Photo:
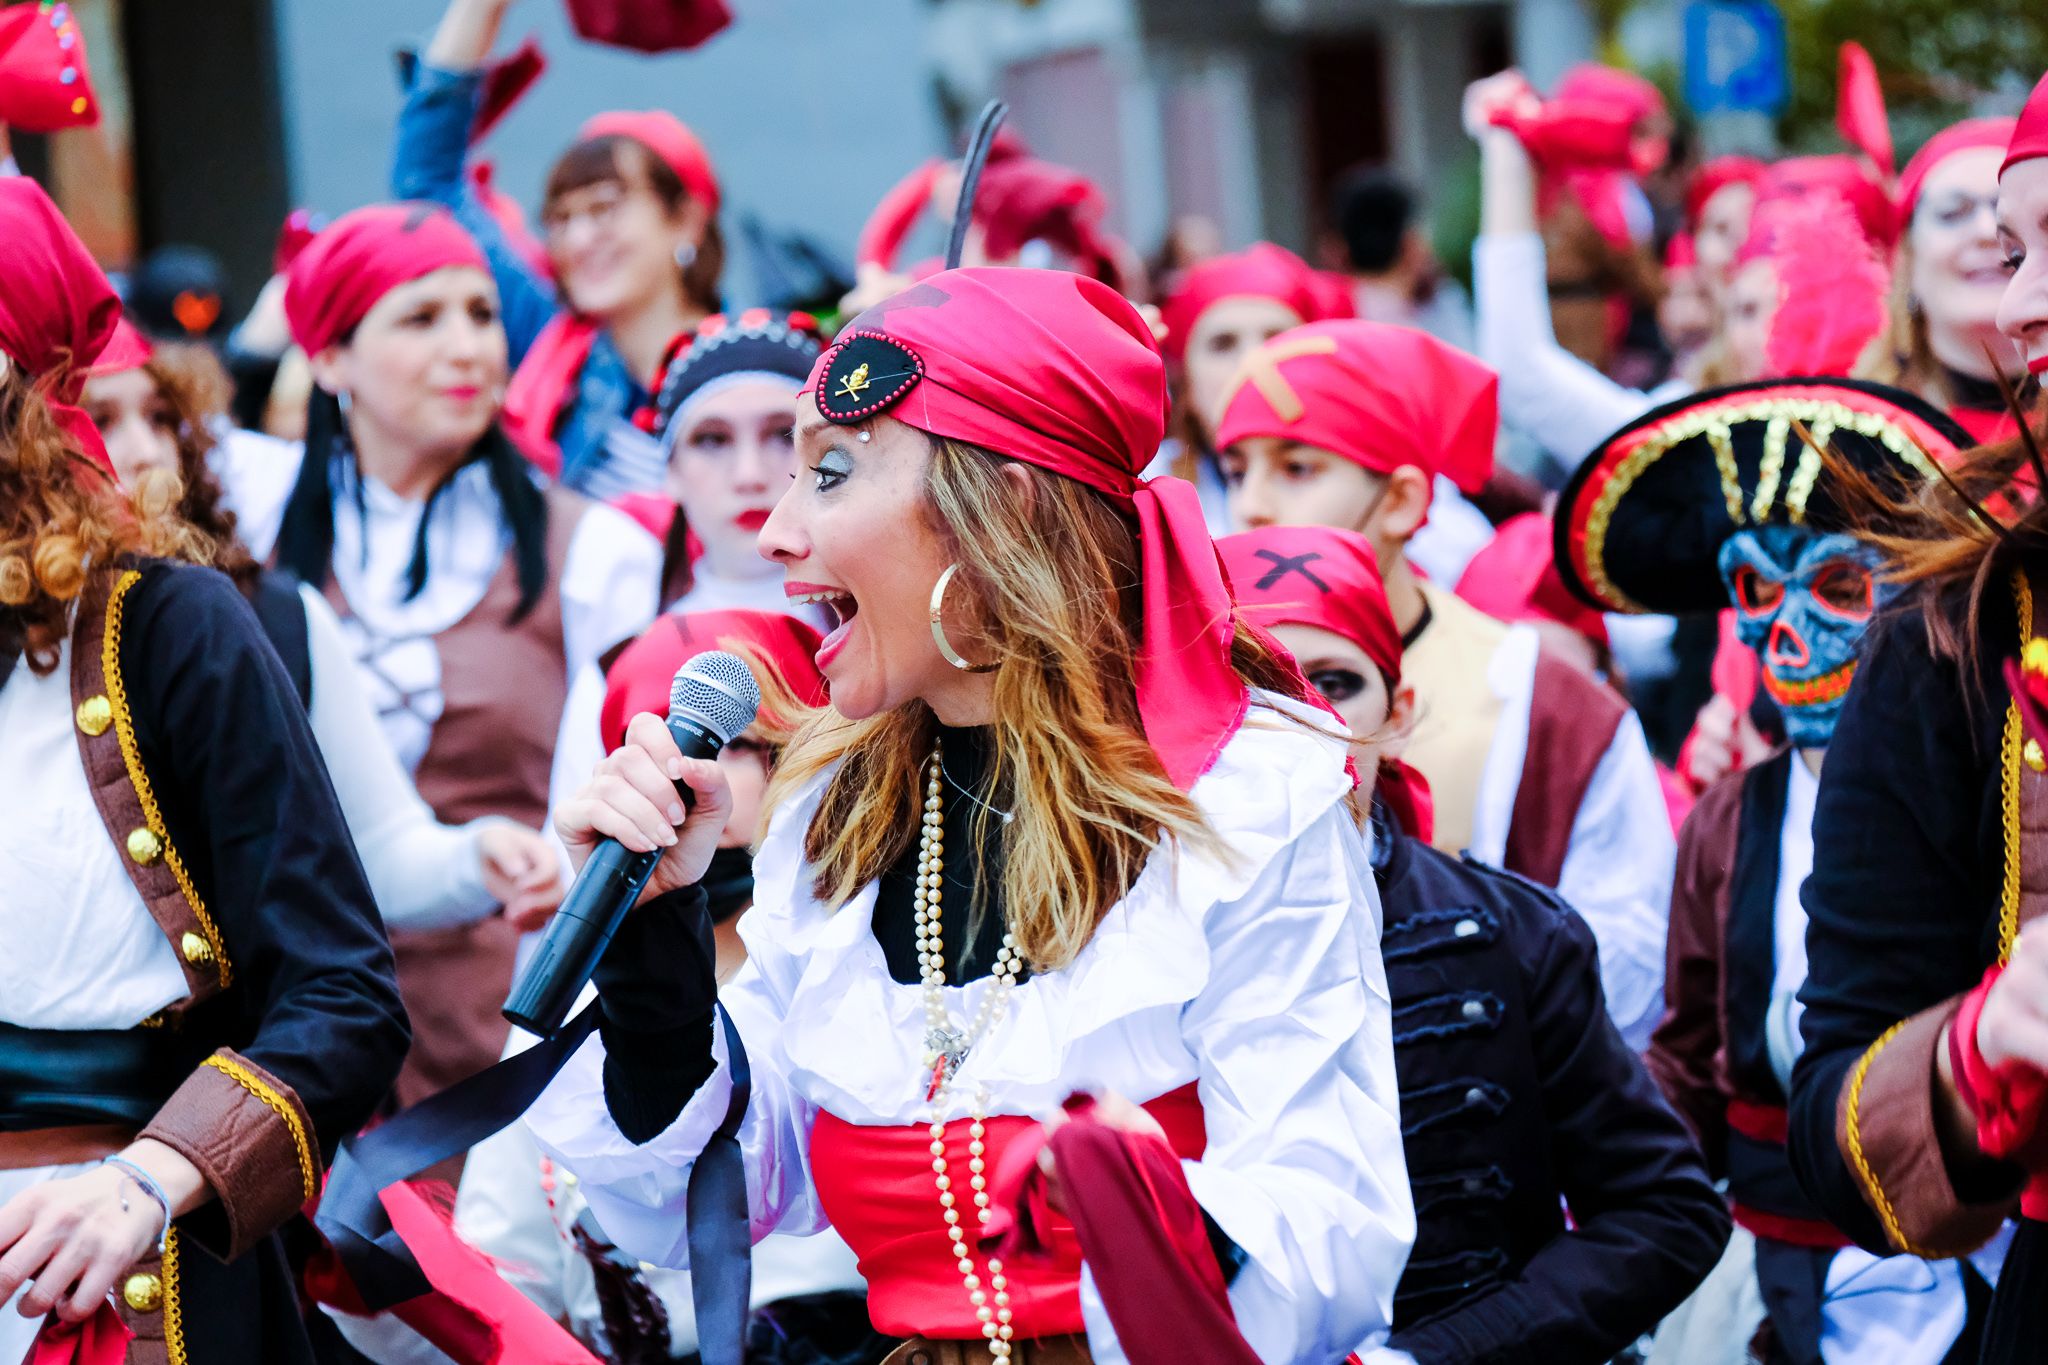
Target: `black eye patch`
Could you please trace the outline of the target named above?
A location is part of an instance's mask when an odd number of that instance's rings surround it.
[[[832,348],[814,396],[821,415],[839,425],[853,425],[873,417],[900,402],[925,375],[921,357],[901,342],[881,332],[860,331]]]

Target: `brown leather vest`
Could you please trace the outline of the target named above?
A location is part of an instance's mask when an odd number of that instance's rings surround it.
[[[433,640],[439,655],[443,708],[414,776],[418,792],[440,820],[454,824],[493,814],[539,829],[546,821],[551,760],[568,687],[559,583],[574,533],[589,502],[572,492],[548,489],[547,582],[527,616],[510,621],[520,597],[515,562],[508,551],[476,607]],[[510,985],[519,934],[496,914],[468,924],[439,930],[392,933],[400,990],[413,1026],[413,1045],[396,1087],[399,1104],[410,1105],[498,1061],[510,1028],[499,1012]],[[345,619],[353,614],[331,578],[326,596]]]

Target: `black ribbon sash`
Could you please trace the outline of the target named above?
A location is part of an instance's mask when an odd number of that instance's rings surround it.
[[[433,1291],[430,1281],[389,1221],[380,1192],[449,1157],[465,1151],[518,1120],[598,1024],[600,1004],[593,1002],[550,1038],[403,1111],[376,1128],[341,1141],[315,1220],[372,1313]],[[750,1097],[750,1069],[739,1033],[722,1007],[717,1012],[726,1037],[732,1092],[726,1116],[694,1164],[688,1181],[685,1220],[701,1359],[708,1365],[739,1365],[743,1360],[751,1281],[751,1240],[744,1165],[736,1134]]]

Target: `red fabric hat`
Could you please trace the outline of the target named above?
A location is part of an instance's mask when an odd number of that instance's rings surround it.
[[[2048,156],[2048,75],[2044,75],[2034,88],[2017,120],[2000,172],[2001,176],[2014,165],[2021,161]]]
[[[1206,771],[1245,715],[1249,695],[1230,662],[1234,610],[1193,485],[1174,478],[1140,479],[1165,435],[1167,402],[1164,366],[1148,325],[1131,302],[1096,280],[1066,271],[981,267],[944,271],[859,315],[820,358],[806,388],[826,418],[850,426],[885,411],[922,431],[980,446],[1084,483],[1128,510],[1136,521],[1141,551],[1144,622],[1135,683],[1144,730],[1169,778],[1185,789]]]
[[[290,212],[281,227],[273,251],[272,274],[286,274],[297,258],[328,225],[327,216],[311,208],[298,208]]]
[[[1326,311],[1329,304],[1311,267],[1293,252],[1269,242],[1259,242],[1240,252],[1212,258],[1190,267],[1162,306],[1166,355],[1176,363],[1181,361],[1194,328],[1207,309],[1226,298],[1249,296],[1270,299],[1288,307],[1301,324],[1339,315]]]
[[[710,214],[717,215],[721,201],[721,188],[705,148],[692,130],[667,111],[611,111],[591,117],[578,132],[579,142],[610,136],[629,138],[644,146],[675,174],[693,200],[703,203]]]
[[[1593,63],[1582,63],[1569,70],[1559,82],[1554,93],[1557,100],[1605,104],[1627,115],[1633,123],[1667,113],[1667,105],[1662,93],[1654,83],[1643,77],[1614,67]]]
[[[1380,474],[1408,465],[1445,476],[1466,493],[1476,493],[1492,474],[1499,422],[1497,374],[1480,361],[1418,330],[1358,320],[1334,320],[1309,324],[1278,335],[1245,359],[1215,436],[1219,449],[1249,437],[1273,437],[1331,451]]]
[[[1216,545],[1244,614],[1263,627],[1292,624],[1324,629],[1356,644],[1394,685],[1400,682],[1403,647],[1370,543],[1355,532],[1323,527],[1270,527],[1224,537]],[[1378,790],[1409,834],[1427,841],[1431,836],[1431,800],[1426,782],[1404,763],[1382,763]]]
[[[120,303],[109,282],[46,193],[27,177],[0,177],[0,350],[28,375],[44,383],[43,395],[58,423],[89,458],[112,478],[112,465],[96,427],[76,404],[89,368],[112,339],[120,319]]]
[[[1738,155],[1729,155],[1714,158],[1702,164],[1693,175],[1687,188],[1685,202],[1685,222],[1690,230],[1696,230],[1707,203],[1722,189],[1739,184],[1755,186],[1766,172],[1766,164],[1756,158]]]
[[[786,689],[809,707],[825,704],[824,681],[813,660],[823,640],[811,625],[788,614],[750,610],[728,610],[662,616],[621,653],[606,676],[607,688],[600,715],[600,729],[607,754],[622,746],[630,720],[643,712],[667,716],[674,673],[695,656],[719,649],[754,655],[749,664],[764,663],[775,671]],[[797,719],[763,712],[772,723],[788,726]]]
[[[113,375],[140,368],[155,357],[154,344],[123,315],[118,321],[112,337],[88,371],[90,377]]]
[[[84,40],[67,3],[19,4],[0,11],[0,123],[28,132],[45,133],[98,124],[100,111],[88,70]]]
[[[1503,621],[1548,620],[1568,627],[1605,648],[1610,641],[1605,616],[1574,597],[1557,569],[1553,551],[1554,534],[1550,517],[1532,511],[1515,516],[1500,525],[1493,539],[1475,554],[1456,585],[1457,596],[1483,612]]]
[[[336,220],[299,253],[288,276],[284,306],[293,339],[308,356],[318,353],[352,330],[388,291],[439,269],[465,266],[488,272],[488,263],[476,243],[445,209],[422,203],[393,203],[358,208]]]
[[[1758,183],[1757,206],[1759,211],[1772,201],[1798,199],[1817,194],[1833,194],[1850,206],[1866,238],[1886,252],[1895,244],[1898,225],[1896,211],[1889,193],[1854,156],[1837,154],[1789,158],[1769,167]]]
[[[1898,188],[1898,230],[1901,237],[1910,224],[1927,177],[1942,162],[1958,152],[1981,148],[2005,148],[2011,140],[2017,121],[2011,117],[1967,119],[1942,130],[1928,140],[1908,162],[1901,176]]]

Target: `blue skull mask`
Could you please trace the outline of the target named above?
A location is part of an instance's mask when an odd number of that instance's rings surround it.
[[[1821,748],[1828,744],[1856,667],[1859,645],[1881,596],[1876,574],[1881,559],[1874,549],[1843,533],[1822,534],[1801,526],[1775,524],[1735,532],[1721,548],[1718,565],[1734,606],[1739,638],[1760,657],[1765,689],[1782,710],[1789,740],[1799,748]]]

